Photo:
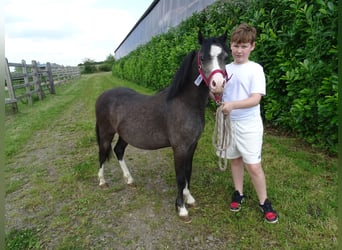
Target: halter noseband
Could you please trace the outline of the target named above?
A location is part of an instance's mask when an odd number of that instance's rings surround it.
[[[203,72],[202,68],[202,64],[200,58],[200,51],[198,51],[198,70],[202,78],[208,87],[209,87],[211,78],[212,78],[214,74],[218,73],[222,74],[223,78],[226,79],[227,82],[231,77],[228,77],[228,76],[227,72],[220,69],[216,69],[211,72],[208,78],[207,78]]]

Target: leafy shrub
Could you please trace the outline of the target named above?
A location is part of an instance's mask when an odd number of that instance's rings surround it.
[[[88,60],[84,62],[84,65],[82,73],[85,74],[89,74],[97,72],[97,69],[95,65],[95,62],[90,60]]]
[[[99,72],[100,71],[108,72],[112,70],[112,67],[115,62],[115,59],[113,55],[111,54],[109,54],[104,62],[100,64],[98,68],[99,68]]]
[[[103,63],[101,64],[100,64],[98,68],[99,70],[100,71],[107,72],[111,71],[112,65],[107,63]]]
[[[178,26],[167,33],[152,38],[150,42],[140,47],[125,57],[115,62],[112,69],[113,74],[122,78],[139,83],[150,88],[158,90],[169,84],[183,57],[190,51],[198,48],[197,39],[198,29],[207,36],[221,35],[226,29],[229,34],[240,22],[246,22],[256,27],[258,34],[257,45],[251,59],[261,64],[264,68],[267,81],[267,94],[262,101],[262,113],[266,121],[271,124],[288,130],[298,135],[314,146],[328,150],[333,153],[337,153],[337,131],[338,127],[337,114],[338,87],[337,67],[337,0],[328,1],[320,0],[308,0],[260,1],[256,0],[240,1],[219,1],[200,13],[196,13]]]

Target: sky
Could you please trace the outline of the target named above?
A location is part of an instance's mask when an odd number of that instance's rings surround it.
[[[110,54],[114,55],[114,51],[120,44],[154,0],[5,0],[4,8],[5,16],[4,20],[5,26],[5,55],[9,62],[18,63],[24,59],[28,64],[33,60],[42,63],[50,62],[66,66],[75,66],[89,59],[96,61],[104,61]]]

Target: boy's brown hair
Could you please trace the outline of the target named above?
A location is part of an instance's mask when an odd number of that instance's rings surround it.
[[[257,33],[255,28],[251,26],[246,23],[242,23],[234,30],[231,36],[231,43],[235,42],[235,43],[239,44],[240,43],[249,43],[253,44],[255,42]]]

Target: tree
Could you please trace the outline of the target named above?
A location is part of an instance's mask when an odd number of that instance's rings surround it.
[[[95,61],[91,59],[87,58],[85,59],[84,60],[84,66],[83,73],[89,74],[92,73],[96,72],[97,70],[95,66]]]
[[[113,55],[111,54],[109,54],[104,62],[99,66],[99,70],[102,71],[111,71],[112,69],[113,64],[115,63],[115,59]]]

